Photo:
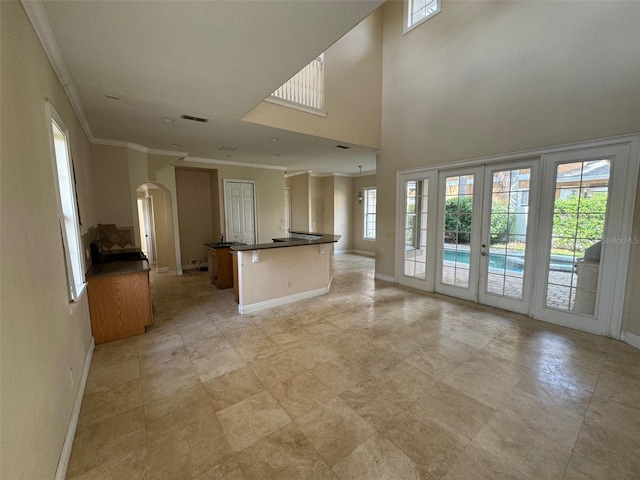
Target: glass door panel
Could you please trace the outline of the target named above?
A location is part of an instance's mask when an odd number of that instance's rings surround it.
[[[428,213],[428,179],[421,180],[411,180],[404,182],[405,207],[403,263],[403,276],[424,280],[426,278],[427,266],[427,235]]]
[[[481,169],[469,169],[459,173],[457,172],[444,173],[440,181],[440,219],[438,254],[437,291],[467,299],[475,300],[477,289],[477,261],[476,257],[478,233],[478,223],[475,217],[480,217],[481,184],[476,192],[476,179],[481,178]]]
[[[609,159],[557,164],[556,169],[556,183],[553,209],[551,247],[547,260],[548,268],[545,301],[545,307],[588,315],[595,316],[601,250],[606,221],[611,163]]]
[[[527,242],[530,219],[530,199],[532,195],[531,186],[534,168],[534,164],[530,162],[511,165],[507,167],[487,169],[485,176],[485,200],[483,220],[481,255],[481,286],[478,300],[483,303],[524,313],[528,313],[528,304],[524,301],[529,298],[524,275],[529,267]]]

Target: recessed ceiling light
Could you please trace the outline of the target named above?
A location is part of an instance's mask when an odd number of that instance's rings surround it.
[[[176,121],[172,118],[168,117],[162,117],[162,121],[169,123],[172,123]]]
[[[279,141],[279,138],[275,137],[271,137],[270,136],[269,141],[275,142]]]
[[[117,96],[112,94],[105,94],[105,97],[111,99],[116,100],[120,100],[120,97]]]
[[[225,157],[223,158],[231,158],[231,155],[227,154],[222,155]]]
[[[180,147],[181,147],[181,144],[174,143],[170,145],[175,148]]]

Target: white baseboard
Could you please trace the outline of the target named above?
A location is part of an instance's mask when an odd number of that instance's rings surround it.
[[[74,403],[72,414],[58,464],[55,476],[55,480],[64,480],[66,475],[75,435],[88,375],[95,345],[94,338],[92,337],[86,357],[82,375]]]
[[[379,273],[375,273],[375,279],[381,280],[389,282],[394,283],[396,282],[395,277],[390,276]]]
[[[238,311],[240,314],[251,313],[261,310],[291,303],[329,293],[329,286],[309,291],[301,292],[296,294],[247,305],[238,305]]]
[[[347,249],[349,250],[336,250],[334,251],[334,255],[338,255],[347,254],[353,253],[353,250]]]
[[[628,332],[622,332],[622,340],[626,343],[640,349],[640,336],[635,335]]]
[[[169,268],[170,267],[157,267],[156,270],[157,273],[166,273],[170,271]]]
[[[358,250],[354,249],[353,252],[355,254],[372,257],[375,257],[375,252],[360,250]]]

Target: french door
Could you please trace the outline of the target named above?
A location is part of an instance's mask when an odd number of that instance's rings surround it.
[[[574,149],[541,155],[528,159],[488,163],[453,169],[433,169],[398,175],[398,231],[397,276],[399,283],[533,316],[551,322],[596,333],[618,337],[627,266],[629,237],[638,167],[629,162],[629,144],[614,144],[597,148]]]

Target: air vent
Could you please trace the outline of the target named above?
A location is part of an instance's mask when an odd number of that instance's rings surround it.
[[[185,114],[181,115],[181,117],[182,119],[194,121],[204,123],[206,123],[210,120],[208,119],[194,116],[188,115],[184,115]]]
[[[348,146],[340,145],[336,145],[337,148],[343,149],[347,150],[345,149],[350,149],[350,147]]]
[[[229,147],[223,146],[219,148],[220,151],[231,152],[233,152],[237,150],[237,147]]]

